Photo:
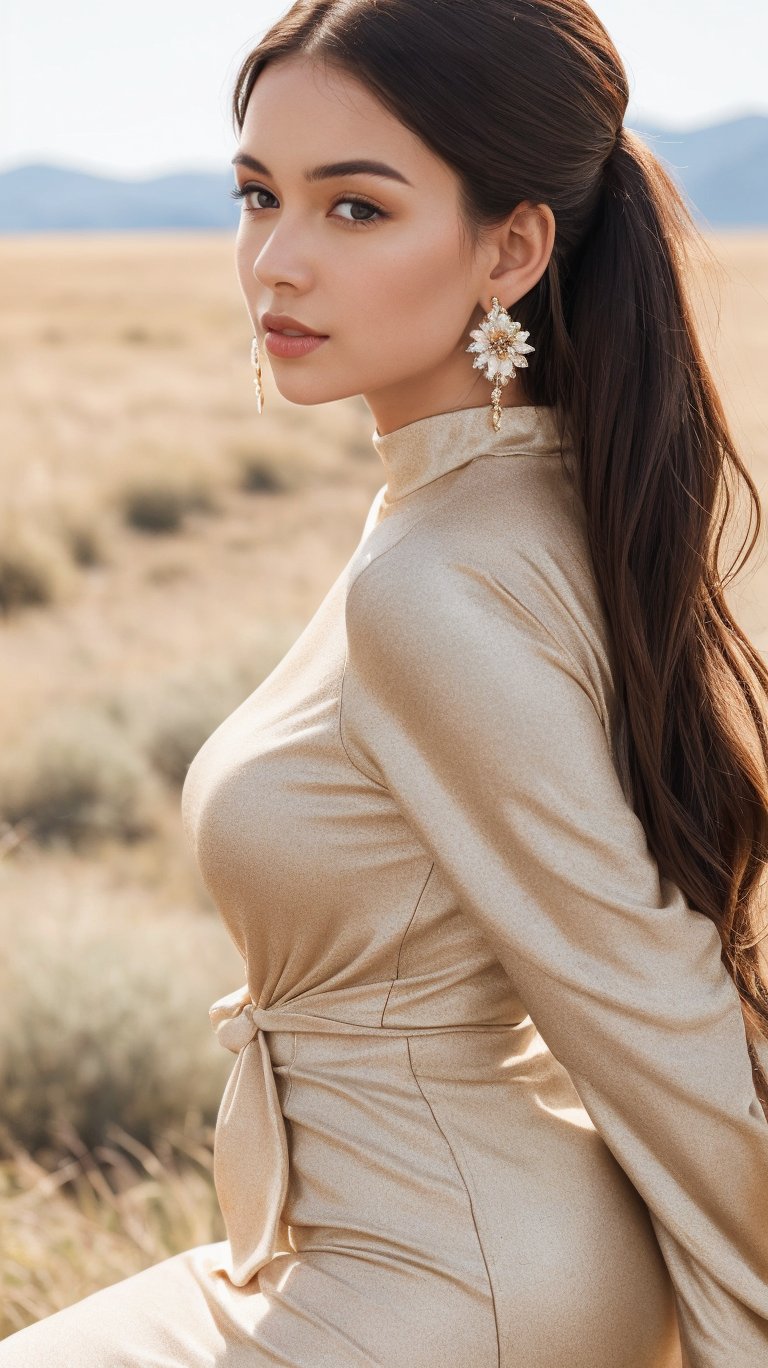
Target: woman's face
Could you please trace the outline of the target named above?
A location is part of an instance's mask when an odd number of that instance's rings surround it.
[[[490,402],[491,385],[472,364],[475,354],[464,351],[496,288],[488,273],[499,260],[498,250],[472,253],[460,230],[457,181],[452,171],[355,80],[296,54],[268,65],[256,81],[248,103],[238,153],[258,160],[266,170],[236,164],[237,186],[246,189],[236,247],[237,272],[264,369],[267,358],[278,391],[294,404],[314,405],[361,393],[383,434],[423,415]],[[279,357],[264,347],[263,313],[286,314],[327,339],[306,355]],[[363,159],[384,164],[392,174],[337,173],[308,180],[305,175],[326,164]],[[519,375],[502,391],[502,404],[525,402]]]

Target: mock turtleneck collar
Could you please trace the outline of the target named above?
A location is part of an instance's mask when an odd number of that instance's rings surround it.
[[[387,478],[387,502],[398,499],[480,456],[560,455],[560,442],[556,428],[554,407],[527,405],[502,407],[500,432],[493,429],[491,406],[489,402],[480,406],[442,412],[413,421],[383,436],[374,428],[372,444],[382,460]]]

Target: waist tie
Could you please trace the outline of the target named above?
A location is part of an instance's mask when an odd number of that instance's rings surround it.
[[[269,1030],[399,1037],[441,1033],[496,1030],[501,1026],[519,1023],[465,1023],[455,1026],[390,1027],[369,1026],[293,1010],[286,1006],[257,1007],[246,984],[214,1002],[208,1013],[220,1044],[239,1056],[225,1087],[217,1118],[214,1143],[214,1182],[228,1237],[230,1253],[228,1263],[221,1263],[213,1270],[226,1275],[236,1286],[244,1286],[273,1255],[288,1187],[289,1161],[286,1132],[272,1067],[272,1061],[263,1032]]]

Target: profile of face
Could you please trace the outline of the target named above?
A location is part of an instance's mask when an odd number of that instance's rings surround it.
[[[293,404],[314,405],[358,394],[364,397],[382,435],[424,415],[489,403],[492,385],[473,364],[469,332],[482,321],[494,293],[509,310],[544,274],[554,241],[554,218],[548,206],[522,203],[474,249],[460,222],[458,184],[454,171],[351,76],[295,53],[270,63],[255,81],[248,103],[235,162],[238,188],[245,190],[236,244],[237,273],[262,362],[267,359],[278,391]],[[264,313],[288,315],[326,340],[304,355],[278,356],[265,347]],[[379,162],[379,170],[315,176],[310,173],[337,162]],[[502,406],[527,402],[518,374],[502,389]],[[259,166],[237,162],[243,155]]]

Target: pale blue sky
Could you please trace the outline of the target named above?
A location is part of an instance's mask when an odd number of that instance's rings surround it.
[[[120,6],[93,0],[63,5],[60,0],[11,0],[5,6],[0,65],[0,171],[30,160],[67,164],[86,171],[134,176],[158,174],[175,169],[225,169],[236,144],[229,113],[230,94],[238,63],[271,22],[289,6],[269,0],[228,0],[224,5],[205,0],[139,0]],[[627,68],[632,93],[626,123],[651,119],[675,128],[687,128],[749,113],[768,113],[766,54],[768,47],[768,3],[764,0],[615,0],[597,0],[593,5],[614,39]]]

